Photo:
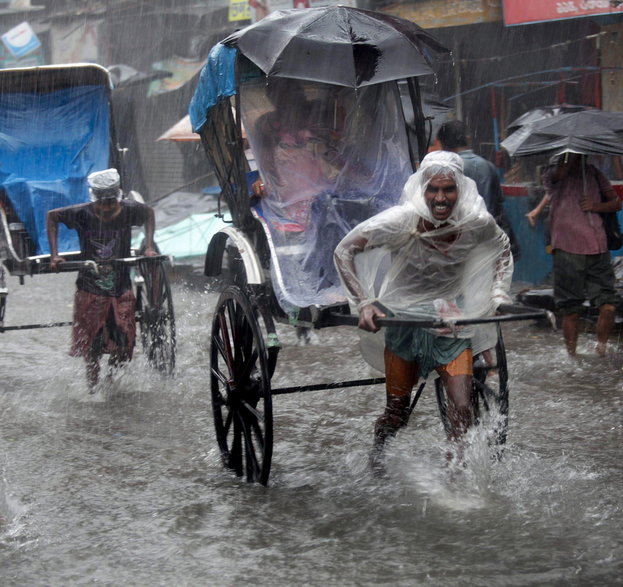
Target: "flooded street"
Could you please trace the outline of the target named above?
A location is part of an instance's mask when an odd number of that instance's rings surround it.
[[[467,469],[454,470],[446,465],[444,435],[430,383],[409,425],[388,448],[386,478],[372,475],[368,466],[374,420],[383,408],[384,392],[380,386],[281,396],[274,398],[275,442],[270,486],[250,486],[222,468],[213,430],[209,393],[208,354],[210,319],[217,295],[173,284],[178,330],[177,376],[164,380],[147,366],[140,351],[128,369],[97,395],[87,395],[82,361],[68,357],[69,327],[3,333],[0,396],[0,583],[4,586],[49,585],[262,585],[279,586],[306,585],[614,585],[623,583],[623,469],[620,462],[623,439],[623,355],[616,339],[604,360],[589,355],[590,339],[580,338],[580,360],[571,363],[563,351],[560,333],[527,324],[505,326],[511,385],[509,438],[502,461],[493,462],[483,439],[476,435],[467,454]],[[278,330],[284,346],[273,383],[275,387],[373,376],[356,352],[357,334],[350,328],[315,332],[311,346],[299,347],[292,328]],[[31,277],[23,288],[11,277],[6,325],[71,319],[74,274]]]

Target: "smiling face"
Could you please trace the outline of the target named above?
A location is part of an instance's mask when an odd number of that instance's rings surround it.
[[[434,176],[427,185],[425,191],[425,199],[428,206],[434,219],[440,221],[444,221],[449,218],[456,204],[458,196],[457,187],[453,179],[442,176]]]

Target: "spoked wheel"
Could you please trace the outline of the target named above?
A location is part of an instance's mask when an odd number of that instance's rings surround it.
[[[228,286],[220,296],[213,319],[210,356],[212,405],[217,440],[225,466],[231,468],[239,476],[245,475],[247,481],[267,484],[271,464],[273,436],[272,402],[269,358],[261,331],[256,311],[244,291],[235,286]]]
[[[492,412],[495,417],[493,428],[493,443],[500,448],[506,443],[508,426],[509,399],[507,361],[501,326],[497,324],[497,343],[494,349],[493,363],[487,365],[481,357],[476,357],[474,363],[474,371],[472,379],[472,391],[471,398],[476,425],[480,423],[483,408],[486,413]],[[435,382],[437,400],[441,419],[447,434],[450,430],[450,423],[448,417],[448,403],[446,391],[439,377]]]
[[[150,365],[165,374],[172,375],[175,367],[176,346],[175,322],[171,290],[162,261],[151,261],[147,259],[138,263],[137,290],[137,320],[139,324],[142,347]]]

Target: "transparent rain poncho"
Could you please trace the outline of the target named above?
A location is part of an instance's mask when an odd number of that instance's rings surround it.
[[[405,183],[412,170],[397,84],[387,83],[356,89],[300,80],[258,77],[247,80],[241,86],[242,121],[264,186],[265,196],[254,202],[254,211],[262,218],[271,248],[271,278],[277,299],[284,310],[294,312],[298,308],[346,301],[333,261],[334,247],[356,224],[397,203]]]
[[[335,253],[335,259],[351,304],[358,308],[376,301],[394,315],[426,320],[441,319],[451,324],[458,319],[483,317],[494,313],[499,304],[510,303],[509,292],[513,269],[513,262],[508,238],[488,212],[473,180],[464,177],[462,159],[454,153],[439,151],[427,154],[418,170],[406,183],[399,204],[380,213],[355,227],[339,244]],[[425,198],[426,185],[435,177],[451,178],[457,185],[457,200],[449,218],[441,223],[434,219]],[[433,331],[442,336],[483,337],[484,327],[472,328],[444,328]],[[483,350],[491,345],[491,336],[479,343]],[[427,231],[422,221],[427,221],[432,228]]]

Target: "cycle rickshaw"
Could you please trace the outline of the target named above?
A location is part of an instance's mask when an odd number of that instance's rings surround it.
[[[205,275],[229,277],[216,306],[211,329],[210,384],[216,437],[224,465],[251,482],[268,483],[273,447],[272,397],[276,395],[383,383],[383,377],[272,389],[271,384],[280,347],[275,323],[302,328],[321,328],[357,324],[339,284],[331,256],[336,244],[354,225],[397,202],[405,182],[427,150],[419,77],[433,73],[428,58],[444,49],[428,33],[408,21],[353,8],[329,8],[280,11],[228,37],[212,49],[190,107],[191,120],[219,179],[222,197],[233,221],[213,237],[206,254]],[[534,318],[534,311],[515,309],[522,312],[462,322],[497,324],[496,361],[492,364],[477,363],[473,380],[475,408],[487,409],[495,402],[504,420],[496,432],[497,442],[505,443],[508,408],[508,381],[504,345],[499,324],[507,320]],[[415,116],[415,144],[410,143],[400,99],[399,82],[406,84]],[[445,390],[438,381],[435,388],[443,422],[448,425]],[[386,318],[379,325],[405,324],[432,327],[443,323]],[[487,374],[493,368],[499,373],[495,387],[486,383]],[[271,185],[264,197],[250,197],[260,189],[264,182]],[[414,397],[412,409],[422,393],[423,384]]]
[[[125,149],[119,148],[115,136],[111,106],[112,83],[108,70],[90,63],[0,70],[0,185],[0,332],[71,325],[71,322],[51,322],[42,324],[4,325],[8,290],[6,286],[5,269],[24,285],[26,276],[50,273],[48,244],[45,230],[46,214],[50,209],[89,201],[86,176],[92,171],[114,167],[119,168],[123,186]],[[164,373],[172,374],[175,363],[175,325],[172,297],[164,265],[168,257],[143,257],[138,250],[129,259],[117,259],[108,263],[129,265],[135,268],[134,285],[137,300],[136,313],[143,349],[150,364]],[[66,260],[60,271],[75,271],[87,265],[97,272],[102,265],[81,257],[76,233],[61,225],[59,233],[59,251]],[[130,191],[127,197],[142,201],[140,194]]]

